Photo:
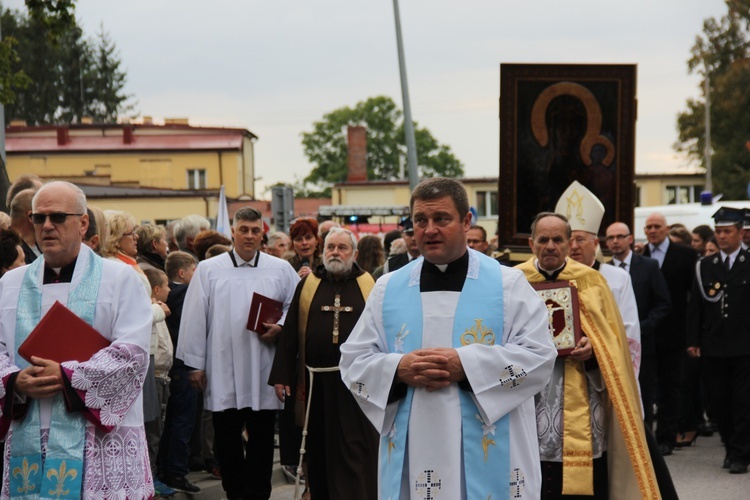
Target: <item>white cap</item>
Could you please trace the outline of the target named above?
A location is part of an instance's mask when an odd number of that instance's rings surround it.
[[[564,192],[561,196],[555,208],[555,213],[565,216],[569,221],[572,231],[584,231],[597,235],[606,209],[598,198],[589,190],[577,181],[574,181]]]

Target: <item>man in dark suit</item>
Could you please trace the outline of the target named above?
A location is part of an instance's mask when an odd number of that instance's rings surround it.
[[[671,302],[668,287],[659,269],[659,263],[655,260],[632,252],[633,237],[628,226],[620,222],[615,222],[606,229],[606,243],[613,256],[612,264],[626,270],[630,275],[637,305],[641,335],[641,344],[642,354],[639,377],[646,426],[653,431],[653,404],[655,395],[657,372],[655,337],[659,328],[671,310]]]
[[[669,227],[664,216],[658,212],[648,216],[644,230],[649,243],[644,247],[643,255],[654,259],[658,262],[669,291],[672,308],[666,319],[658,328],[654,338],[655,342],[657,365],[658,409],[656,437],[663,455],[670,455],[675,446],[678,431],[682,376],[686,345],[686,324],[688,300],[692,285],[697,254],[691,248],[678,244],[671,243],[668,237]]]
[[[715,215],[715,234],[720,253],[705,258],[701,261],[694,285],[690,302],[688,329],[688,354],[693,357],[700,357],[707,395],[723,441],[726,449],[724,468],[735,474],[747,473],[750,462],[750,373],[750,326],[748,322],[747,307],[750,302],[750,253],[741,249],[742,233],[742,210],[722,207]]]
[[[398,254],[388,259],[384,265],[382,274],[394,271],[404,266],[416,258],[420,256],[420,252],[415,240],[413,224],[410,216],[398,224],[402,227],[402,235],[407,247],[407,252],[402,254]]]

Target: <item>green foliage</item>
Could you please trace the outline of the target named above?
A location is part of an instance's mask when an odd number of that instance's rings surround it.
[[[688,64],[689,71],[702,75],[701,90],[703,97],[699,99],[688,99],[685,110],[677,116],[678,138],[675,149],[704,165],[705,129],[705,77],[709,77],[711,109],[712,176],[715,194],[723,193],[726,199],[747,199],[746,187],[750,178],[750,153],[746,145],[750,138],[750,95],[747,91],[750,86],[750,0],[726,0],[728,13],[719,20],[711,18],[704,21],[702,34],[696,37]]]
[[[16,44],[14,52],[0,53],[0,81],[5,81],[11,75],[16,75],[20,84],[4,86],[0,99],[5,105],[6,122],[15,119],[22,119],[31,124],[79,123],[84,116],[92,117],[96,123],[115,123],[119,116],[132,110],[132,105],[128,103],[129,96],[123,92],[126,76],[114,44],[103,28],[93,39],[86,39],[72,14],[73,1],[55,0],[35,1],[27,0],[29,15],[16,11],[4,10],[1,17],[3,37]]]
[[[347,126],[364,126],[367,130],[367,158],[368,180],[393,180],[398,178],[399,168],[399,157],[406,157],[405,138],[403,127],[402,112],[390,97],[378,96],[356,104],[354,108],[342,107],[324,115],[322,120],[313,123],[313,131],[302,133],[302,143],[305,154],[314,167],[304,181],[306,185],[313,184],[330,188],[331,184],[345,181],[347,177]],[[423,177],[441,176],[458,177],[463,175],[463,168],[460,162],[452,153],[448,146],[439,144],[428,130],[420,127],[414,122],[419,174]]]
[[[15,101],[17,91],[25,89],[31,84],[31,79],[19,68],[19,57],[15,48],[19,42],[13,37],[4,37],[0,43],[0,102],[5,103],[11,103]]]
[[[44,31],[53,43],[58,42],[60,37],[71,27],[76,25],[74,14],[75,0],[25,0],[29,15],[35,22],[44,27]]]

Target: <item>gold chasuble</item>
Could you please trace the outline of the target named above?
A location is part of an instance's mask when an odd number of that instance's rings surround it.
[[[624,328],[619,311],[607,283],[600,272],[567,258],[567,263],[557,280],[572,282],[578,289],[581,330],[590,340],[601,374],[606,386],[608,399],[607,457],[609,476],[609,498],[614,500],[643,498],[648,500],[661,498],[645,438],[639,395]],[[587,382],[583,364],[569,358],[565,360],[563,410],[563,494],[593,495],[593,462]],[[545,277],[536,269],[535,258],[531,259],[516,267],[522,270],[530,283],[545,282]]]
[[[299,313],[298,330],[299,346],[297,364],[297,380],[295,410],[295,422],[300,426],[304,425],[306,388],[305,379],[306,372],[305,355],[305,348],[310,308],[313,298],[322,280],[310,272],[307,276],[300,295],[299,304]],[[356,280],[365,302],[374,286],[374,280],[369,273],[365,272],[356,278]]]

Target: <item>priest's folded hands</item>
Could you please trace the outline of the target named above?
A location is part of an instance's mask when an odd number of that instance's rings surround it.
[[[15,391],[19,394],[27,396],[36,399],[40,399],[52,397],[61,391],[63,387],[61,372],[59,363],[53,361],[32,356],[31,360],[33,365],[27,367],[20,371],[17,377],[15,385]]]
[[[458,353],[455,348],[427,348],[413,351],[404,355],[400,360],[397,371],[398,380],[414,387],[424,387],[429,392],[444,388],[454,382],[460,382],[466,378]]]

